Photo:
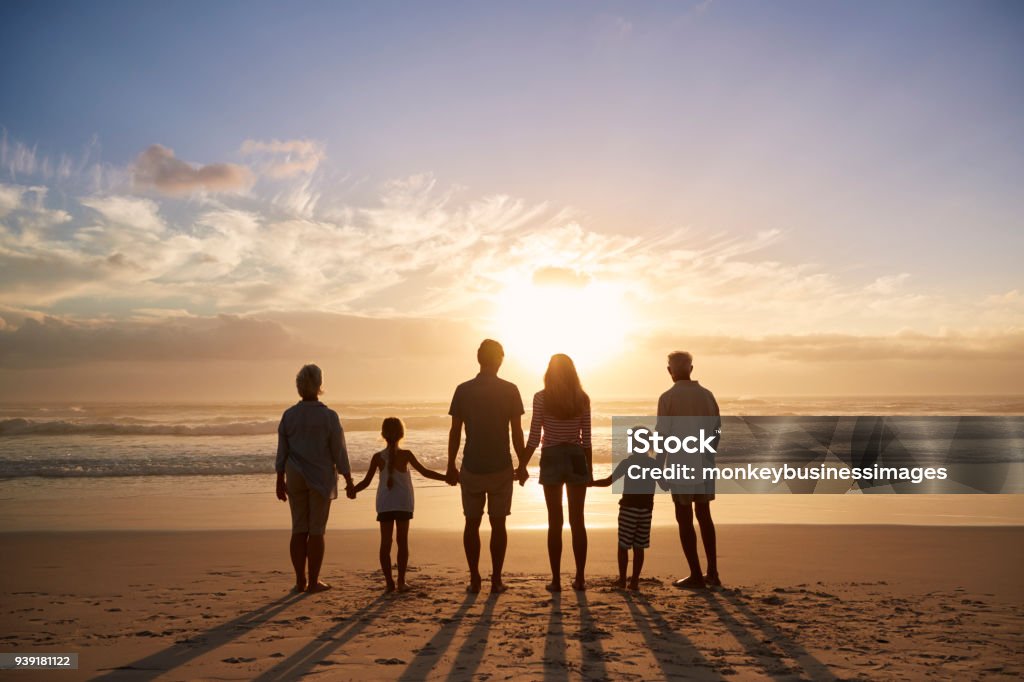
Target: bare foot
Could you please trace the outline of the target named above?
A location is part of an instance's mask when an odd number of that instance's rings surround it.
[[[491,586],[490,590],[491,594],[499,594],[505,592],[508,588],[507,584],[506,586],[500,579],[497,581],[491,580]]]
[[[572,583],[573,589],[577,591],[586,591],[586,586],[585,581],[581,578],[576,578]]]
[[[561,590],[560,584],[556,582],[552,582],[545,585],[545,589],[550,592],[560,592]]]
[[[635,577],[631,577],[628,582],[627,588],[631,591],[639,591],[639,578]]]
[[[713,573],[709,573],[704,576],[704,581],[708,587],[721,587],[722,583],[718,574],[717,571]]]
[[[306,589],[307,593],[317,593],[329,590],[332,587],[328,584],[318,580],[315,584],[311,585]]]
[[[307,584],[304,580],[302,581],[297,581],[290,592],[294,593],[302,593],[306,591]]]
[[[397,592],[401,593],[405,593],[411,591],[411,587],[406,583],[404,581],[400,581],[397,585]]]
[[[687,589],[704,589],[706,586],[703,576],[698,574],[699,575],[692,575],[684,579],[673,582],[673,585],[678,588]]]
[[[480,576],[471,576],[471,580],[467,588],[467,593],[478,594],[481,590],[481,580]]]
[[[387,581],[386,584],[385,593],[392,593],[396,591],[396,586],[394,582],[392,581]]]
[[[614,584],[617,589],[626,589],[627,585],[627,581],[624,576],[616,580]]]

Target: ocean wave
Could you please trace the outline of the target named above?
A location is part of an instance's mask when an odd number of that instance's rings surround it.
[[[276,433],[279,421],[275,419],[243,421],[213,420],[209,422],[192,424],[156,422],[135,418],[126,417],[115,421],[39,420],[20,418],[0,419],[0,436],[63,436],[86,435],[115,436],[242,436],[272,435]],[[408,431],[448,429],[450,425],[450,417],[446,415],[431,416],[415,416],[402,419]],[[348,432],[379,432],[383,417],[342,417],[341,422],[344,430]],[[594,427],[611,426],[611,416],[595,416],[592,423]]]
[[[228,456],[186,457],[177,456],[103,458],[81,457],[34,457],[30,459],[10,458],[0,458],[0,480],[31,478],[90,478],[169,477],[271,475],[275,473],[273,456],[232,455]],[[355,476],[361,477],[369,465],[369,453],[362,453],[349,459]],[[439,454],[420,457],[424,466],[436,470],[443,471],[447,458]]]
[[[145,436],[244,436],[277,434],[278,420],[235,421],[219,421],[215,423],[186,424],[174,423],[156,423],[135,419],[127,419],[117,422],[93,422],[62,420],[49,421],[14,418],[0,421],[0,436],[49,435],[61,436],[78,435]],[[403,419],[408,430],[447,428],[450,423],[448,416],[426,416]],[[357,417],[341,420],[344,430],[354,432],[372,432],[380,429],[382,419],[377,417]]]
[[[3,479],[34,478],[105,478],[183,476],[231,476],[275,473],[273,462],[236,461],[224,462],[200,462],[194,461],[172,462],[146,462],[89,460],[74,462],[61,461],[3,462]]]

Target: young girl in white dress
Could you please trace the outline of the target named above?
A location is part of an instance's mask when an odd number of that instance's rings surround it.
[[[405,578],[409,559],[408,532],[414,509],[414,495],[410,467],[429,479],[444,481],[445,475],[422,467],[411,451],[398,448],[399,443],[404,436],[404,426],[400,419],[390,416],[382,422],[381,433],[387,444],[384,449],[374,454],[365,477],[354,489],[354,493],[359,493],[368,486],[377,471],[381,472],[376,495],[377,519],[380,525],[381,537],[379,559],[386,583],[386,592],[406,592],[409,588]],[[393,533],[397,527],[397,556],[398,570],[397,585],[392,576],[391,549]]]

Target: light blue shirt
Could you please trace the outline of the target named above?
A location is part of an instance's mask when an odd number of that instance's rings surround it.
[[[307,485],[328,499],[338,498],[337,478],[339,473],[348,477],[351,472],[344,436],[338,414],[319,401],[301,401],[284,412],[278,430],[278,444],[275,468],[277,472],[284,472],[287,466],[293,467],[305,480]]]

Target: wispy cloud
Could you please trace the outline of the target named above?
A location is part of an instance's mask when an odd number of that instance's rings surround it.
[[[1024,297],[1014,290],[974,296],[958,290],[917,289],[911,272],[894,272],[860,280],[807,262],[787,262],[763,255],[787,239],[783,230],[766,230],[746,238],[691,229],[641,233],[590,229],[576,211],[498,194],[474,195],[465,187],[445,186],[428,173],[382,183],[373,197],[348,202],[322,171],[323,147],[309,140],[248,140],[240,148],[264,174],[270,163],[292,164],[271,181],[244,193],[207,194],[214,188],[238,188],[254,179],[245,168],[226,164],[192,167],[161,146],[150,147],[133,170],[166,191],[139,197],[128,183],[85,192],[75,178],[94,173],[95,164],[78,163],[56,198],[48,188],[58,182],[37,170],[24,184],[0,183],[0,304],[23,313],[2,315],[7,338],[30,319],[52,331],[79,335],[100,317],[105,325],[155,323],[164,309],[173,321],[185,315],[251,315],[255,310],[304,311],[376,318],[424,318],[474,321],[484,325],[497,314],[503,291],[526,284],[609,288],[622,293],[624,307],[643,325],[631,331],[633,337],[710,339],[714,351],[810,359],[902,354],[909,356],[971,348],[987,354],[1001,352],[998,339],[1024,329]],[[117,177],[119,168],[105,167],[106,177]],[[191,190],[202,190],[198,202],[188,197]]]
[[[1024,322],[1024,300],[1000,293],[976,301],[961,294],[914,291],[905,272],[857,283],[809,263],[785,263],[758,256],[785,236],[775,229],[747,239],[689,231],[666,232],[643,238],[586,229],[571,212],[497,195],[470,198],[462,187],[442,188],[433,176],[423,175],[383,184],[376,200],[329,213],[288,208],[271,197],[247,196],[194,203],[156,197],[104,194],[79,197],[67,212],[45,206],[45,192],[25,186],[0,185],[0,197],[7,215],[0,220],[0,302],[42,309],[90,295],[120,301],[125,308],[186,307],[196,310],[236,312],[267,308],[320,310],[375,315],[488,317],[500,290],[517,283],[571,277],[575,285],[611,285],[624,292],[629,303],[650,326],[685,327],[693,333],[716,332],[741,335],[837,333],[890,334],[905,328],[937,334],[938,326],[1007,329]]]
[[[315,141],[303,139],[293,140],[260,140],[248,139],[243,142],[240,150],[243,155],[254,157],[257,161],[262,173],[274,179],[281,179],[314,172],[325,157],[323,145]]]

